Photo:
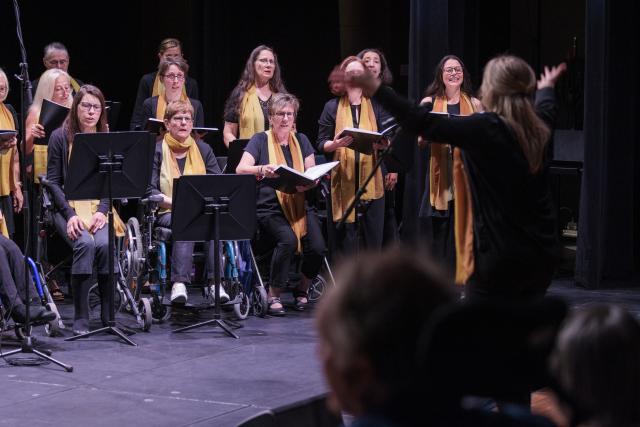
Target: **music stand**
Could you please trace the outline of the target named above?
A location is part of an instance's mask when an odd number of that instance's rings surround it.
[[[237,139],[230,142],[228,153],[227,162],[223,173],[230,174],[236,174],[236,169],[243,155],[245,149],[250,139]]]
[[[65,184],[65,192],[68,200],[109,199],[108,223],[109,243],[109,281],[111,288],[107,296],[109,319],[108,326],[65,339],[71,341],[104,332],[115,334],[127,343],[133,346],[137,345],[115,326],[114,294],[116,289],[114,278],[114,225],[112,204],[113,198],[143,198],[150,180],[155,143],[153,136],[147,132],[115,132],[111,133],[88,133],[76,135]]]
[[[220,259],[220,240],[245,240],[253,238],[256,226],[256,181],[254,175],[193,175],[181,177],[173,182],[172,236],[175,241],[214,241],[214,281],[215,287],[214,296],[215,306],[213,319],[174,330],[173,332],[182,332],[211,324],[219,326],[231,337],[239,338],[221,318],[220,289],[221,284]]]

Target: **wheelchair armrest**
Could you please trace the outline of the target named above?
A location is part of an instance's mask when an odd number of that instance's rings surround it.
[[[159,203],[163,201],[163,197],[162,194],[155,194],[141,200],[142,205],[146,205],[150,203]]]

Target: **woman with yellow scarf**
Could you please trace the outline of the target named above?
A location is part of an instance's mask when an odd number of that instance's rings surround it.
[[[280,299],[281,289],[287,284],[292,258],[297,253],[303,253],[302,273],[302,280],[294,292],[294,309],[304,310],[308,302],[307,291],[312,279],[317,276],[325,253],[325,245],[315,210],[306,205],[304,192],[316,185],[298,187],[296,193],[288,194],[275,190],[267,184],[267,179],[258,182],[257,197],[257,210],[258,224],[266,239],[275,240],[275,247],[271,261],[269,288],[269,315],[284,315],[285,311]],[[235,172],[242,174],[253,174],[260,178],[272,178],[277,176],[273,171],[280,165],[286,165],[301,172],[315,165],[315,160],[313,147],[305,135],[294,131],[294,125],[299,105],[297,98],[290,94],[279,93],[272,96],[269,109],[270,130],[255,134],[250,140]]]
[[[14,232],[13,212],[18,212],[22,209],[23,199],[20,183],[19,158],[17,147],[17,137],[0,142],[0,233],[6,237],[11,237]],[[8,80],[4,71],[0,68],[0,129],[5,130],[18,130],[18,125],[17,114],[11,105],[3,103],[7,97],[9,90]]]
[[[54,223],[59,234],[66,237],[73,249],[73,260],[71,270],[71,283],[74,301],[74,317],[73,332],[77,335],[87,332],[89,327],[88,296],[90,288],[94,282],[92,278],[95,263],[97,268],[99,289],[103,296],[110,288],[108,280],[108,242],[107,213],[109,209],[109,199],[68,202],[64,192],[64,186],[75,135],[79,133],[107,132],[107,116],[103,94],[96,86],[86,85],[80,88],[73,100],[70,111],[62,126],[51,133],[48,146],[48,155],[47,178],[51,183],[50,188],[55,209]],[[102,322],[106,324],[109,318],[108,307],[103,303],[101,313]]]
[[[204,116],[202,104],[198,100],[187,97],[184,89],[189,67],[186,61],[181,58],[174,58],[161,61],[158,70],[158,75],[162,82],[162,88],[159,94],[148,98],[143,103],[139,113],[134,113],[131,123],[131,130],[142,130],[148,118],[153,118],[164,121],[165,111],[168,103],[175,101],[184,101],[192,105],[194,112],[193,119],[196,127],[202,127],[204,124]]]
[[[173,180],[183,175],[221,174],[221,171],[211,147],[203,141],[196,140],[191,136],[194,111],[192,104],[184,101],[174,101],[167,105],[164,115],[164,121],[167,131],[163,139],[156,144],[151,181],[147,192],[149,195],[160,194],[164,197],[160,205],[160,214],[156,222],[156,226],[170,228],[173,190]],[[173,241],[171,260],[171,281],[173,282],[171,294],[171,302],[177,304],[183,304],[187,302],[187,292],[186,285],[190,283],[193,262],[192,258],[194,242],[179,242]],[[214,257],[214,243],[212,240],[208,245],[207,268],[209,278],[213,277]],[[229,297],[224,288],[220,286],[220,298],[223,303],[228,301]]]
[[[264,45],[260,45],[251,52],[239,81],[226,102],[224,112],[224,122],[223,137],[224,143],[228,147],[230,142],[238,138],[243,139],[249,139],[256,133],[268,130],[269,126],[268,103],[274,93],[285,93],[286,89],[280,75],[280,69],[276,55],[273,49]]]
[[[425,190],[422,200],[419,213],[431,242],[431,250],[434,256],[444,261],[451,271],[459,271],[458,283],[462,283],[466,278],[471,265],[473,239],[471,203],[466,174],[460,154],[460,149],[447,144],[431,143],[429,147],[429,166],[425,181]],[[433,105],[433,111],[464,116],[483,111],[481,101],[471,96],[471,80],[461,59],[454,55],[447,55],[441,59],[434,72],[434,80],[427,89],[421,104]],[[419,145],[426,145],[420,136]]]
[[[339,98],[335,98],[327,102],[319,120],[319,127],[317,143],[317,150],[326,154],[341,164],[332,170],[331,181],[331,198],[328,227],[332,252],[352,253],[357,250],[359,238],[357,228],[361,229],[364,248],[378,250],[382,247],[385,208],[383,175],[379,168],[367,187],[359,207],[347,217],[344,228],[336,230],[335,225],[342,217],[347,208],[354,199],[357,190],[369,174],[377,159],[377,154],[365,155],[348,148],[353,139],[349,136],[338,138],[343,129],[351,127],[374,131],[382,130],[382,124],[390,117],[379,104],[363,95],[361,89],[345,84],[344,91]],[[363,60],[351,55],[341,62],[340,69],[342,73],[350,72],[364,73],[366,68]],[[356,221],[356,212],[360,214],[358,227]]]

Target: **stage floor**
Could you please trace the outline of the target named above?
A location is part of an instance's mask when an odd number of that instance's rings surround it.
[[[237,332],[241,339],[230,338],[217,327],[206,327],[178,334],[171,333],[172,328],[191,323],[181,316],[179,322],[154,325],[149,333],[140,332],[131,337],[139,347],[131,347],[112,336],[104,335],[74,342],[65,342],[60,338],[45,338],[42,327],[36,328],[33,335],[41,343],[53,351],[53,357],[73,366],[75,372],[69,373],[52,364],[36,367],[13,367],[0,360],[0,424],[31,426],[57,425],[128,426],[196,426],[201,425],[232,426],[254,414],[315,396],[326,390],[316,353],[316,337],[312,311],[300,313],[290,309],[286,317],[248,318]],[[640,317],[640,289],[589,291],[573,287],[569,281],[555,281],[549,293],[565,298],[573,306],[595,301],[623,303],[636,315]],[[72,305],[68,303],[61,306],[65,322],[71,325]],[[12,348],[7,341],[14,336],[8,332],[3,335],[2,346],[3,352]],[[133,317],[119,314],[118,319],[123,325],[134,325]],[[200,319],[210,318],[211,312],[203,312]]]

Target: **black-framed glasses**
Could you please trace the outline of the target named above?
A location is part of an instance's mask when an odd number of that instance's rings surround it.
[[[289,118],[293,118],[294,116],[294,112],[290,112],[278,111],[280,112],[276,112],[274,115],[281,119],[285,117]]]
[[[462,67],[458,66],[454,67],[448,67],[444,68],[444,72],[451,75],[454,74],[459,74],[463,72],[463,71]]]
[[[97,112],[99,112],[102,110],[102,106],[99,104],[94,104],[87,102],[80,102],[79,106],[84,110],[88,112],[92,109]]]
[[[183,122],[189,123],[193,122],[193,119],[191,117],[187,116],[175,116],[170,119],[173,121],[179,123],[185,121]]]
[[[182,81],[185,79],[185,75],[183,74],[176,74],[170,73],[172,74],[166,74],[163,76],[171,81]]]

